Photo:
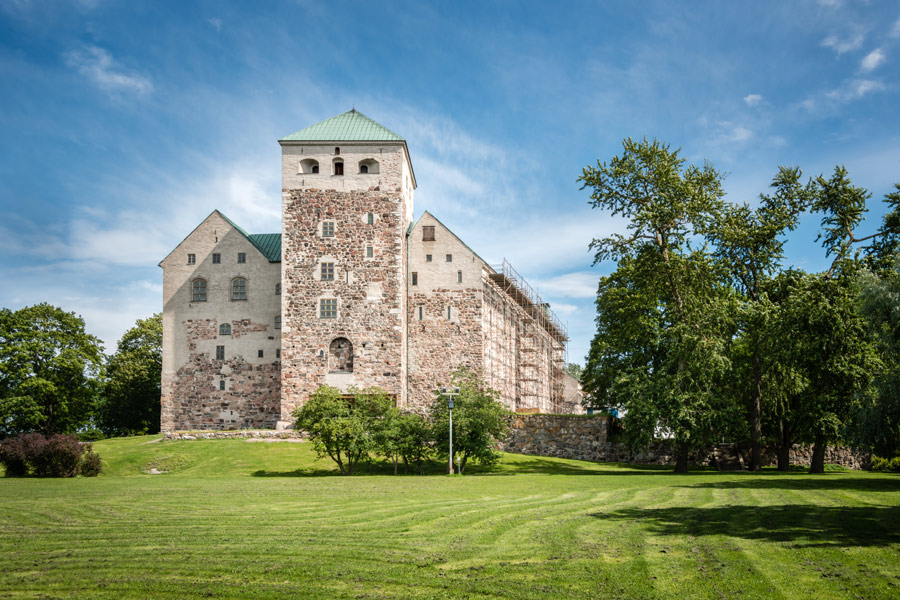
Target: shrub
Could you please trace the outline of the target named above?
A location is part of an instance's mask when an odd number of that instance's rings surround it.
[[[900,457],[895,457],[891,459],[882,458],[877,456],[871,456],[871,471],[888,472],[900,472]]]
[[[20,437],[8,438],[0,442],[0,462],[5,468],[5,477],[22,477],[28,474],[28,466],[25,445],[25,441],[21,435]]]
[[[102,471],[102,463],[99,455],[93,452],[92,445],[88,444],[86,447],[86,452],[82,458],[80,470],[82,475],[85,477],[97,477]]]
[[[49,437],[36,433],[32,433],[4,440],[0,445],[0,460],[6,468],[6,475],[10,477],[32,475],[43,477],[73,477],[79,474],[85,449],[74,435],[57,434]]]

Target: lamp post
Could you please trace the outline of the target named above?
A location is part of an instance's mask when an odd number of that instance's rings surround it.
[[[449,420],[449,446],[448,469],[449,474],[454,474],[453,459],[453,422],[452,413],[454,406],[454,397],[460,392],[458,387],[452,392],[448,393],[446,388],[442,388],[442,393],[448,396]]]

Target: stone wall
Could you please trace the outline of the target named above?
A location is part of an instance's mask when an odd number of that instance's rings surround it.
[[[163,439],[167,441],[218,439],[249,439],[272,440],[284,439],[285,440],[293,440],[306,439],[305,435],[299,432],[293,431],[278,431],[269,429],[265,430],[245,430],[223,431],[174,431],[166,432]]]
[[[509,435],[499,448],[507,452],[602,462],[620,462],[646,464],[675,465],[674,444],[667,440],[653,443],[648,448],[633,450],[621,443],[608,441],[608,419],[602,416],[534,415],[513,416]],[[829,447],[826,451],[825,463],[837,464],[854,469],[866,469],[869,464],[869,455],[848,447]],[[812,447],[795,445],[791,452],[791,465],[809,466],[812,454]],[[693,465],[700,466],[714,464],[716,446],[690,454],[689,462]],[[776,464],[775,448],[767,447],[764,453],[763,466]],[[744,464],[748,461],[748,450],[742,448]]]

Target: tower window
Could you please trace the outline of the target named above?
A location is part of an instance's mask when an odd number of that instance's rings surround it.
[[[366,249],[366,257],[369,258],[373,258],[374,256],[374,251],[373,246],[367,246]]]
[[[219,335],[231,335],[232,331],[231,330],[231,325],[227,323],[224,323],[220,325],[219,330]]]
[[[281,355],[281,351],[280,349],[276,349],[276,358],[280,359]]]
[[[375,174],[379,173],[379,163],[374,159],[368,158],[370,159],[365,159],[359,162],[359,173],[364,174]]]
[[[367,174],[368,172],[368,166],[366,165],[360,165],[360,171],[358,171],[362,174]]]
[[[435,241],[435,226],[423,226],[422,231],[423,229],[423,241]]]
[[[369,225],[373,225],[374,223],[374,215],[372,212],[368,212],[370,213],[367,213],[367,224]]]
[[[282,323],[281,316],[279,315],[274,317],[274,328],[277,329],[281,329]]]
[[[213,253],[212,256],[212,263],[215,264],[220,264],[221,262],[221,254],[219,253]]]
[[[418,308],[418,320],[423,320],[423,308],[424,307],[420,306]]]
[[[192,284],[192,302],[205,302],[207,299],[207,282],[203,279],[195,279]]]
[[[335,233],[335,223],[332,221],[325,221],[322,225],[322,237],[334,237]]]
[[[299,172],[303,174],[315,174],[319,172],[319,164],[317,160],[311,159],[305,159],[300,161],[299,168]]]
[[[340,147],[335,147],[334,152],[335,155],[339,155],[340,153]]]
[[[264,358],[264,351],[263,349],[259,349],[258,352],[258,358]]]
[[[417,273],[418,272],[412,272],[411,275],[411,285],[416,286],[418,282]]]
[[[224,360],[225,356],[225,349],[224,345],[218,345],[220,346],[216,346],[216,360]]]
[[[232,300],[247,300],[246,289],[246,280],[242,278],[235,278],[232,282]]]
[[[446,262],[452,262],[452,254],[447,254],[446,257]]]
[[[447,319],[450,320],[452,319],[452,307],[448,306],[447,309]]]
[[[276,295],[280,295],[281,293],[281,283],[277,283],[275,286],[275,293]]]
[[[321,263],[321,281],[334,281],[334,263]]]
[[[312,165],[311,172],[313,174],[318,174],[319,172],[319,165],[317,164],[313,166]]]
[[[432,255],[430,254],[426,254],[425,257],[426,262],[432,262]]]
[[[237,254],[237,263],[242,264],[246,263],[246,253],[241,252]]]
[[[337,299],[331,298],[320,299],[320,318],[336,318],[337,314]]]
[[[196,255],[190,252],[187,256],[187,263],[188,265],[192,265],[196,264]]]
[[[339,160],[335,160],[333,164],[334,170],[334,175],[339,176],[344,174],[344,165],[343,161]]]
[[[226,389],[226,385],[224,380],[220,380],[219,385],[219,390],[223,391]]]
[[[462,272],[461,270],[457,272],[457,283],[462,283]]]

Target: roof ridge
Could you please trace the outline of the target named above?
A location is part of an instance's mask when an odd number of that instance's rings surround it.
[[[348,111],[304,128],[282,138],[278,141],[396,141],[400,142],[405,141],[401,136],[362,113],[354,108]]]

